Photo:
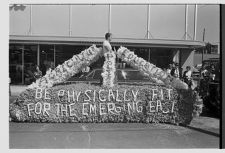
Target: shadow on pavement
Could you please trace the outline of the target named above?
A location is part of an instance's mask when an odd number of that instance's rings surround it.
[[[210,135],[218,137],[220,137],[220,134],[213,132],[203,129],[189,126],[183,126],[182,124],[182,126],[187,128],[193,130],[204,133]]]

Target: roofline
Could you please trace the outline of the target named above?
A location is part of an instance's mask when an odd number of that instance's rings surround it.
[[[10,35],[9,38],[9,42],[12,43],[25,43],[46,44],[58,44],[83,45],[93,45],[91,44],[101,45],[104,39],[103,37],[78,37],[58,36],[46,36],[34,35],[30,36],[26,35]],[[112,45],[121,46],[145,47],[156,47],[177,48],[198,48],[205,47],[205,43],[201,41],[185,40],[162,39],[147,39],[127,38],[113,38],[113,40],[111,43]]]

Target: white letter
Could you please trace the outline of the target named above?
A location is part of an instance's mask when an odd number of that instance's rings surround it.
[[[159,106],[162,111],[162,105],[160,100],[157,100],[156,111],[157,112],[158,112],[158,108]]]
[[[115,111],[119,116],[120,111],[121,113],[122,108],[120,107],[115,107]],[[117,111],[117,109],[118,109],[118,110]]]
[[[90,103],[83,103],[82,114],[83,115],[89,116],[88,115],[87,110],[85,113],[86,108],[85,110],[85,105],[88,105]]]
[[[155,112],[155,109],[154,111],[151,109],[156,107],[151,104],[155,101],[149,101],[150,108],[150,112]]]
[[[102,91],[103,91],[105,90],[101,89],[99,91],[99,100],[102,102],[106,101],[106,99],[101,99],[101,96],[100,95]]]
[[[174,100],[172,103],[172,108],[171,112],[173,113],[175,104]]]
[[[130,103],[127,103],[128,110],[129,116],[131,113],[131,109],[133,113],[134,111],[134,101],[132,107]]]
[[[37,88],[36,91],[35,98],[37,99],[42,98],[42,88]]]
[[[69,103],[69,116],[76,116],[76,117],[78,116],[74,113],[72,113],[76,111],[72,111],[72,106],[74,106],[75,108],[74,104],[75,106],[75,103],[71,103],[70,105]]]
[[[166,89],[168,90],[169,100],[171,99],[171,93],[172,89]]]
[[[111,112],[112,114],[116,114],[112,111],[115,109],[115,104],[113,103],[107,103],[108,107],[108,113]],[[111,104],[112,107],[110,107]]]
[[[153,101],[155,96],[156,96],[158,95],[154,92],[158,90],[156,89],[152,89],[152,93],[153,91],[152,96],[152,101]]]
[[[50,103],[44,103],[43,115],[45,116],[45,112],[49,117],[49,114],[47,110],[50,110]]]
[[[59,116],[60,110],[60,105],[62,105],[58,103],[54,104],[57,106],[57,116]]]
[[[161,89],[161,100],[164,100],[163,91],[163,89]]]
[[[132,89],[133,98],[134,96],[134,101],[138,100],[137,99],[137,95],[139,91],[138,89],[135,94],[133,90]]]
[[[123,100],[119,99],[119,93],[117,88],[116,92],[117,92],[116,96],[116,100],[117,102],[121,102]]]
[[[32,103],[28,104],[27,105],[28,111],[28,115],[31,116],[31,110],[34,110],[34,108],[31,109],[30,106],[31,105],[35,105]]]
[[[141,101],[137,101],[136,104],[136,109],[138,113],[141,113],[143,110],[143,106],[142,105],[138,105],[140,102],[141,104]]]
[[[75,101],[75,96],[74,91],[72,91],[72,95],[71,96],[69,89],[68,92],[68,102],[70,102],[70,98],[74,99],[72,100]]]
[[[48,92],[46,88],[45,90],[45,99],[52,99],[49,97],[46,96],[50,94]]]
[[[114,100],[115,98],[115,97],[113,93],[112,89],[109,89],[108,94],[108,101],[111,101],[111,97],[110,99],[111,96]]]
[[[94,104],[90,104],[90,115],[93,111],[96,116],[96,105]]]
[[[81,93],[79,90],[78,94],[76,90],[76,99],[78,103],[79,97]]]
[[[59,102],[60,100],[61,102],[60,97],[64,96],[64,94],[65,90],[59,90],[58,92],[58,96]]]
[[[102,112],[106,109],[102,107],[102,104],[104,103],[100,103],[100,115],[105,115],[106,113],[107,112]]]
[[[96,90],[94,90],[93,93],[93,102],[95,102],[96,92]]]
[[[66,103],[64,108],[62,103],[61,108],[61,113],[63,117],[63,113],[64,111],[67,117],[68,115],[67,105]]]
[[[35,113],[37,114],[41,114],[42,108],[42,104],[39,102],[38,101],[35,105]],[[37,108],[39,104],[39,112],[37,112]]]
[[[85,102],[90,101],[91,101],[91,99],[89,95],[88,96],[87,92],[91,92],[91,90],[87,90],[86,89],[85,94],[88,98],[89,99],[84,99]]]
[[[126,97],[127,93],[126,95],[127,90],[125,88],[124,95],[124,101],[130,101],[130,99],[126,99]]]
[[[162,112],[166,114],[169,113],[169,109],[167,109],[167,111],[162,110]],[[165,107],[166,107],[166,106],[165,105]]]

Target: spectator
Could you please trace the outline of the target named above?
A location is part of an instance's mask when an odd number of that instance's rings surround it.
[[[88,73],[89,71],[90,73],[90,68],[91,67],[87,66],[82,69],[82,73],[80,77],[78,78],[81,78],[87,75]]]
[[[209,77],[209,67],[207,66],[208,67],[203,67],[202,72],[201,70],[201,74],[203,78],[203,79]]]
[[[179,64],[177,63],[176,62],[175,66],[171,71],[171,75],[176,78],[179,78],[180,77],[179,70]]]
[[[32,65],[30,67],[26,67],[24,71],[24,78],[25,84],[30,84],[35,81],[34,72],[34,68],[35,70],[34,66],[35,68],[34,64],[30,64]]]
[[[40,78],[41,76],[42,78],[42,72],[40,70],[38,65],[36,65],[36,71],[34,72],[34,76],[36,80]]]
[[[192,85],[192,79],[191,81],[192,73],[191,68],[192,67],[188,66],[187,65],[186,70],[183,74],[183,78],[185,83],[187,83],[189,87]]]
[[[45,61],[41,64],[41,68],[40,66],[42,73],[42,75],[45,75],[47,70],[46,63],[46,61]]]
[[[214,81],[215,81],[219,82],[220,78],[220,66],[218,62],[217,65],[215,67],[215,77]]]
[[[169,66],[166,71],[168,74],[171,74],[171,69],[172,71],[173,65],[171,64],[169,64]]]
[[[210,67],[210,78],[213,80],[215,80],[215,73],[216,75],[215,70],[215,66],[212,64]]]
[[[10,86],[11,82],[11,78],[9,76],[9,96],[11,96],[11,87]]]
[[[51,61],[49,63],[51,69],[53,70],[55,68],[54,63],[55,62]]]
[[[190,79],[192,75],[191,67],[189,65],[188,67],[187,65],[186,70],[183,74],[183,78],[186,79]]]

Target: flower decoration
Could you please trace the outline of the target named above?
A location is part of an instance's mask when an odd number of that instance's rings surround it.
[[[195,104],[195,96],[190,91],[182,90],[177,90],[173,88],[160,85],[156,83],[151,85],[136,86],[132,85],[122,85],[114,86],[111,88],[103,88],[100,86],[84,84],[85,83],[78,83],[80,84],[58,85],[48,89],[48,97],[51,99],[47,99],[43,96],[39,99],[35,98],[36,94],[36,89],[28,89],[21,93],[14,102],[11,103],[9,107],[9,113],[12,121],[21,122],[52,122],[56,123],[59,122],[63,123],[67,122],[74,123],[80,122],[81,123],[121,123],[156,123],[189,124],[193,117],[200,113],[198,109]],[[73,90],[76,96],[80,91],[79,97],[74,99],[70,96]],[[109,92],[111,90],[111,96],[114,95],[115,97],[108,101]],[[58,94],[61,91],[65,91],[63,95],[59,97]],[[135,100],[133,95],[136,91],[138,91]],[[160,91],[164,92],[162,99]],[[152,101],[152,96],[157,93],[157,94]],[[171,92],[167,92],[167,90],[171,90]],[[86,96],[88,92],[89,98]],[[153,90],[157,91],[155,94]],[[47,104],[49,107],[45,108]],[[107,100],[103,101],[106,97]],[[94,106],[96,107],[89,107]]]
[[[148,62],[142,58],[137,56],[135,53],[126,48],[121,46],[117,51],[118,58],[119,58],[123,61],[142,72],[142,73],[147,75],[158,83],[163,83],[167,85],[171,85],[176,88],[181,89],[188,89],[188,85],[184,82],[179,79],[177,79],[168,74],[160,68],[156,67],[155,65]]]
[[[113,87],[115,83],[115,78],[116,66],[115,68],[116,60],[115,62],[116,57],[115,53],[111,51],[109,52],[108,52],[104,54],[105,60],[103,66],[103,71],[101,75],[103,78],[103,86],[106,87]]]
[[[58,65],[54,70],[50,69],[46,72],[46,75],[32,83],[32,84],[27,87],[29,88],[38,88],[36,87],[43,88],[48,88],[52,87],[56,84],[61,83],[65,81],[82,70],[84,67],[88,66],[92,63],[96,61],[98,59],[102,52],[102,48],[98,48],[94,45],[92,45],[92,46],[85,50],[80,53],[81,54],[75,55],[70,59],[66,61],[61,65]]]

